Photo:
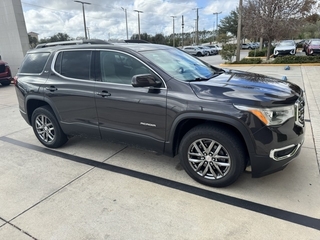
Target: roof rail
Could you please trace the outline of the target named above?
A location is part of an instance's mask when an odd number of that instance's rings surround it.
[[[34,48],[42,48],[55,46],[68,45],[88,44],[111,44],[103,40],[97,39],[88,39],[86,40],[78,40],[64,41],[52,42],[39,44]]]
[[[124,40],[124,42],[129,43],[150,43],[150,42],[143,40],[139,40],[136,39],[132,40]]]

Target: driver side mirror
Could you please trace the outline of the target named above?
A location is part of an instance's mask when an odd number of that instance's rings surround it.
[[[134,75],[132,78],[131,82],[133,87],[161,87],[162,83],[161,81],[155,78],[156,77],[150,74],[140,74],[138,75]]]

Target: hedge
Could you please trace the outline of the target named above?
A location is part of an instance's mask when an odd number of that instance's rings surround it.
[[[258,64],[262,63],[262,59],[260,58],[244,58],[239,61],[237,63],[236,61],[231,63],[234,64]]]
[[[266,57],[267,55],[267,48],[263,48],[261,51],[256,49],[257,50],[253,50],[249,51],[248,56],[251,57]],[[270,55],[273,54],[274,49],[273,45],[270,49]]]
[[[320,63],[320,56],[279,56],[271,63],[278,64],[296,63]]]

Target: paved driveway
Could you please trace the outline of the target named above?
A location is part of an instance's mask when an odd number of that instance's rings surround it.
[[[64,147],[55,150],[45,148],[38,142],[31,129],[20,116],[14,86],[0,87],[0,145],[1,149],[0,166],[0,239],[78,239],[250,239],[320,239],[320,209],[319,205],[320,189],[320,179],[316,153],[318,144],[313,123],[317,122],[316,112],[318,96],[310,97],[316,91],[310,82],[316,72],[310,67],[293,67],[289,72],[280,67],[240,68],[280,77],[287,75],[288,79],[302,86],[310,96],[307,100],[308,110],[306,116],[306,138],[300,155],[282,171],[259,179],[252,179],[248,173],[244,173],[236,183],[226,188],[220,189],[206,187],[195,182],[182,170],[177,157],[173,159],[121,145],[97,140],[74,137]]]

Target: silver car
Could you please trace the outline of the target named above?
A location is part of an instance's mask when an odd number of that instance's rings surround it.
[[[181,50],[185,51],[185,52],[195,56],[205,56],[206,54],[206,52],[202,49],[198,48],[200,47],[194,46],[186,46]]]
[[[279,41],[281,42],[277,44],[274,50],[274,54],[273,55],[274,57],[288,55],[295,55],[296,53],[296,45],[294,41],[292,40],[282,40],[284,41]]]

